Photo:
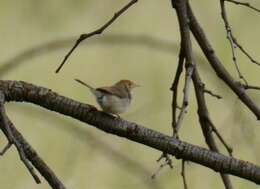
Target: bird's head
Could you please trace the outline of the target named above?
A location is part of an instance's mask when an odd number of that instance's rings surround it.
[[[126,79],[122,80],[121,80],[114,85],[123,86],[124,86],[131,90],[134,88],[141,86],[129,80],[124,80]]]

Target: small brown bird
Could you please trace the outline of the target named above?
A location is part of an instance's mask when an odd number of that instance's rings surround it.
[[[94,88],[82,81],[78,79],[74,80],[85,86],[89,88],[92,93],[96,98],[96,100],[104,112],[117,115],[119,116],[118,114],[124,113],[131,103],[132,97],[131,93],[132,89],[139,86],[133,82],[129,80],[121,80],[113,85],[111,86],[96,88]]]

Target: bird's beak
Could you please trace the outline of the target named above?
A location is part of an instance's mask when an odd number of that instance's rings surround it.
[[[139,85],[135,83],[134,83],[133,87],[135,88],[136,87],[141,87],[141,85]]]

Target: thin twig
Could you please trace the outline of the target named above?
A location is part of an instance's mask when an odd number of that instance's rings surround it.
[[[213,132],[214,132],[221,142],[225,147],[228,152],[230,156],[232,156],[233,148],[232,150],[232,146],[231,148],[224,139],[216,128],[214,124],[213,124],[211,120],[209,120],[209,122],[211,126]]]
[[[186,182],[185,168],[185,161],[183,158],[182,163],[182,169],[181,173],[183,180],[184,189],[188,189],[187,180]]]
[[[188,100],[190,92],[191,77],[193,72],[193,66],[188,66],[188,68],[186,70],[185,78],[185,82],[183,92],[183,100],[181,109],[177,119],[177,121],[175,126],[176,134],[180,128],[186,112],[187,112],[188,104],[189,104]]]
[[[62,62],[58,68],[57,68],[55,72],[58,73],[65,63],[74,50],[75,50],[80,43],[86,39],[91,37],[95,35],[102,34],[104,30],[108,28],[113,22],[129,8],[139,0],[132,0],[128,3],[117,12],[113,14],[115,15],[102,26],[98,29],[89,33],[87,33],[81,34],[77,41],[76,41],[74,45],[71,49],[65,56]]]
[[[176,127],[176,110],[177,108],[181,110],[183,108],[179,107],[178,106],[177,100],[178,90],[178,86],[181,74],[183,70],[184,58],[184,53],[182,45],[181,45],[179,54],[179,58],[178,65],[175,76],[173,83],[171,87],[172,93],[173,93],[172,98],[172,121],[173,135],[177,135],[175,136],[178,137],[178,131]]]
[[[200,85],[202,86],[199,86],[203,89],[204,93],[205,93],[217,98],[217,99],[221,99],[223,98],[219,95],[212,92],[212,91],[205,88],[205,84],[201,82]]]
[[[251,62],[259,66],[260,66],[260,63],[253,58],[242,46],[242,45],[239,44],[237,40],[232,33],[231,36],[233,40],[233,41],[236,45],[241,51],[244,55],[246,55]]]
[[[245,6],[255,11],[260,13],[260,9],[257,8],[251,5],[250,3],[246,2],[241,2],[234,0],[225,0],[225,1],[233,3],[237,5],[240,5]]]
[[[204,91],[205,93],[217,98],[218,99],[222,99],[222,96],[219,95],[214,93],[210,90],[206,89],[204,89]]]
[[[242,85],[245,90],[251,89],[254,90],[260,90],[260,87],[256,86],[248,85]]]
[[[4,100],[4,95],[0,90],[0,109],[1,125],[6,133],[7,138],[9,142],[10,143],[15,145],[19,154],[21,161],[22,161],[37,184],[41,183],[40,179],[39,178],[35,172],[32,166],[29,162],[25,154],[24,149],[20,142],[15,138],[11,130],[10,125],[8,121],[8,118],[5,112],[4,104],[5,98]],[[9,147],[7,148],[6,146],[7,150]]]
[[[12,146],[12,143],[8,142],[1,152],[0,151],[0,156],[3,156],[8,149]]]
[[[173,168],[171,157],[170,159],[169,156],[167,153],[162,153],[162,154],[158,160],[156,161],[158,162],[162,160],[163,158],[164,160],[165,161],[161,164],[159,166],[156,171],[152,174],[151,179],[155,179],[162,169],[166,166],[169,166],[172,170]]]
[[[159,162],[163,159],[165,159],[166,163],[167,161],[168,163],[171,169],[172,167],[173,169],[172,161],[168,154],[166,153],[162,153],[162,155],[155,161]]]
[[[183,55],[185,59],[185,69],[186,67],[185,81],[183,91],[183,97],[182,106],[179,114],[177,120],[175,127],[175,133],[177,133],[180,128],[181,125],[184,118],[184,116],[187,111],[188,106],[189,102],[190,84],[191,84],[194,67],[192,60],[193,55],[191,42],[190,38],[190,34],[189,23],[187,12],[187,1],[180,1],[176,2],[172,0],[172,5],[176,10],[176,11],[178,18],[180,27],[181,39],[181,46],[183,46],[184,55]]]
[[[228,38],[231,47],[232,55],[232,59],[238,74],[239,78],[243,80],[245,83],[246,85],[247,83],[247,81],[246,80],[240,71],[239,67],[237,63],[236,54],[235,47],[236,49],[237,45],[234,41],[234,40],[231,28],[229,24],[225,8],[225,0],[220,0],[221,11],[221,15],[224,22],[227,35],[227,40]]]
[[[160,165],[153,174],[152,173],[151,179],[155,179],[159,174],[162,169],[169,164],[166,162],[162,163],[164,164],[160,164]]]

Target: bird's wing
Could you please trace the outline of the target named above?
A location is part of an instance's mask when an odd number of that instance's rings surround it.
[[[128,96],[127,92],[121,90],[114,87],[102,87],[98,88],[95,90],[99,91],[109,94],[117,96],[120,98],[127,98]]]

